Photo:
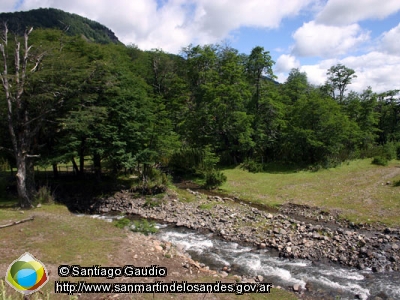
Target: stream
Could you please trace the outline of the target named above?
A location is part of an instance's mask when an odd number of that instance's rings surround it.
[[[172,243],[190,255],[192,259],[204,264],[214,270],[220,271],[223,267],[231,268],[231,274],[235,274],[248,277],[263,276],[263,282],[271,283],[275,286],[280,286],[289,290],[293,290],[294,285],[298,285],[308,295],[315,299],[339,299],[343,300],[358,299],[368,300],[383,299],[400,299],[400,272],[373,273],[370,269],[360,270],[333,263],[312,262],[308,260],[279,258],[277,251],[271,248],[259,249],[249,246],[227,241],[215,236],[213,233],[196,231],[185,227],[178,227],[172,224],[165,224],[155,223],[159,231],[155,236],[160,240]],[[109,222],[123,216],[91,215],[92,218],[99,218]],[[133,220],[142,218],[130,215]]]
[[[251,276],[262,275],[265,282],[291,289],[297,283],[303,290],[307,288],[310,294],[317,298],[328,297],[334,299],[373,299],[378,296],[383,299],[400,299],[400,272],[374,273],[370,270],[360,270],[335,264],[314,263],[310,261],[297,259],[292,260],[279,258],[277,252],[269,249],[257,250],[252,247],[225,241],[216,237],[211,233],[203,233],[185,228],[158,224],[159,230],[157,237],[162,240],[171,242],[185,250],[194,260],[201,262],[213,269],[220,270],[227,265],[231,269],[233,274]]]

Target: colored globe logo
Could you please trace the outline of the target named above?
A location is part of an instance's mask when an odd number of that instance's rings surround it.
[[[26,253],[19,258],[10,265],[7,271],[6,278],[6,282],[17,291],[27,295],[35,292],[45,285],[49,279],[47,272],[44,265],[38,260],[33,257],[30,253]]]

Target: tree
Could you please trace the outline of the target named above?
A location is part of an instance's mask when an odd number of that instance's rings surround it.
[[[360,94],[352,91],[345,98],[343,104],[343,109],[349,118],[357,123],[361,131],[361,137],[360,146],[359,146],[361,150],[366,150],[374,146],[376,140],[377,140],[379,131],[378,127],[379,117],[379,113],[377,110],[377,96],[370,87],[369,87]]]
[[[379,111],[380,116],[378,124],[379,132],[379,144],[383,144],[391,142],[396,142],[400,141],[400,100],[399,96],[400,90],[390,90],[385,92],[378,95],[378,99],[379,101],[375,108]]]
[[[348,154],[355,149],[360,137],[360,132],[356,123],[348,118],[343,112],[339,104],[330,98],[323,98],[318,92],[312,91],[307,98],[301,99],[294,104],[291,110],[288,111],[288,126],[285,135],[285,139],[282,145],[284,155],[288,160],[299,163],[324,164],[329,167],[332,163],[334,164],[342,161],[348,158]]]
[[[0,76],[7,105],[7,119],[9,132],[12,144],[12,151],[16,161],[17,169],[17,188],[21,207],[32,207],[32,196],[35,190],[33,180],[33,163],[32,159],[38,156],[33,153],[34,149],[33,139],[38,132],[42,124],[41,120],[48,111],[41,111],[39,114],[31,115],[29,99],[25,95],[25,87],[30,74],[38,71],[41,62],[45,54],[41,53],[34,57],[29,55],[32,47],[28,45],[29,34],[32,32],[32,28],[24,32],[23,43],[21,50],[21,42],[16,38],[13,51],[14,56],[13,67],[9,57],[10,45],[8,41],[8,31],[7,24],[4,24],[2,40],[0,47],[3,63],[3,69]]]
[[[191,47],[186,49],[188,72],[192,100],[186,124],[187,125],[188,139],[193,146],[201,148],[211,144],[215,153],[221,157],[221,161],[225,163],[236,163],[241,160],[243,155],[254,145],[251,138],[252,130],[251,126],[253,117],[247,114],[246,110],[251,94],[246,80],[242,58],[235,49],[213,45],[201,47]]]
[[[289,100],[293,103],[297,101],[300,97],[304,96],[309,89],[309,85],[307,77],[307,74],[304,72],[300,72],[299,68],[293,68],[290,72],[284,86],[285,95],[291,99]]]
[[[256,89],[254,97],[255,107],[256,111],[258,110],[258,106],[260,99],[261,95],[260,95],[262,79],[265,77],[274,80],[276,77],[273,72],[272,68],[275,63],[272,59],[270,55],[269,51],[265,51],[263,47],[258,46],[253,48],[250,55],[249,55],[247,60],[246,71],[251,83],[255,85]]]
[[[122,167],[131,168],[143,157],[141,153],[145,147],[149,147],[152,114],[154,110],[154,104],[145,91],[149,89],[144,80],[132,73],[129,67],[129,56],[124,47],[113,45],[100,46],[87,43],[82,41],[72,48],[82,53],[87,59],[85,66],[87,70],[79,85],[79,93],[69,101],[68,109],[60,119],[56,160],[61,161],[73,161],[75,157],[79,157],[79,168],[76,163],[75,170],[81,175],[84,171],[84,159],[86,155],[92,157],[96,179],[100,180],[102,164],[107,162],[110,169],[116,174]]]
[[[32,29],[26,30],[23,37],[15,37],[14,41],[8,41],[8,26],[4,24],[0,54],[2,58],[3,65],[0,77],[4,93],[4,99],[6,103],[8,131],[12,148],[8,149],[14,156],[17,169],[17,189],[21,207],[31,207],[35,189],[33,170],[35,159],[39,157],[39,153],[45,144],[40,143],[48,138],[42,135],[51,132],[49,124],[54,128],[54,124],[61,113],[63,105],[76,91],[76,69],[79,68],[80,62],[79,58],[71,59],[64,50],[64,36],[61,31],[51,30],[39,30],[32,33]],[[36,41],[37,46],[30,45],[30,40]]]
[[[352,83],[352,79],[356,78],[355,71],[352,69],[348,68],[341,64],[336,65],[331,67],[327,72],[328,78],[327,84],[331,87],[331,94],[334,99],[338,100],[339,103],[342,103],[344,99],[344,94],[347,89],[347,86]],[[336,95],[336,91],[338,91],[338,95]]]

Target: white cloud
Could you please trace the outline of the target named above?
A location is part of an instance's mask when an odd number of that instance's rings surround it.
[[[329,0],[324,8],[317,16],[317,22],[329,25],[345,25],[368,19],[382,19],[400,10],[400,0]]]
[[[303,72],[306,72],[310,83],[318,85],[324,84],[327,78],[326,72],[330,67],[339,63],[344,65],[347,67],[355,70],[357,78],[353,79],[352,83],[349,87],[349,90],[353,90],[360,93],[370,85],[375,92],[382,92],[393,89],[400,89],[400,72],[398,72],[400,65],[400,57],[379,52],[374,51],[364,55],[356,56],[350,56],[340,60],[328,59],[330,60],[323,60],[314,65],[304,65],[299,69]]]
[[[395,55],[400,55],[400,22],[399,25],[386,32],[382,34],[381,43],[381,47],[382,51]]]
[[[300,62],[293,56],[285,54],[283,54],[278,58],[276,62],[275,67],[276,72],[289,72],[291,69],[300,67]]]
[[[345,54],[350,50],[354,50],[361,44],[369,40],[369,33],[362,30],[359,25],[355,24],[342,27],[330,26],[315,23],[314,21],[303,24],[293,35],[295,41],[295,45],[292,52],[301,56],[309,56],[332,57],[339,56]]]
[[[393,89],[400,88],[400,74],[398,71],[400,67],[400,56],[389,55],[381,52],[374,51],[364,55],[358,56],[351,56],[342,60],[341,63],[355,70],[358,77],[354,81],[354,86],[353,88],[359,91],[364,89],[370,85],[374,91],[381,92]]]
[[[162,2],[162,6],[158,7],[156,0],[113,0],[25,0],[20,9],[25,10],[43,7],[52,7],[78,14],[97,21],[105,25],[115,32],[118,38],[126,44],[134,43],[143,49],[160,48],[166,51],[176,53],[183,47],[191,43],[198,44],[215,43],[227,38],[235,30],[245,26],[251,27],[274,28],[279,26],[283,18],[297,15],[301,10],[318,0],[249,0],[245,1],[239,0],[166,0]]]
[[[199,29],[213,37],[219,38],[224,37],[232,30],[243,26],[254,27],[277,28],[280,24],[282,18],[296,15],[304,8],[315,0],[272,0],[267,1],[263,0],[249,0],[245,1],[239,0],[197,0],[197,13],[195,22],[199,23]]]
[[[14,11],[16,3],[16,1],[14,0],[2,0],[0,3],[0,12],[9,12]]]
[[[318,64],[310,65],[303,65],[300,67],[300,71],[306,73],[307,75],[308,80],[311,84],[318,85],[322,85],[326,82],[327,76],[326,74],[328,69],[332,66],[337,64],[339,61],[335,59],[328,59],[320,61]]]

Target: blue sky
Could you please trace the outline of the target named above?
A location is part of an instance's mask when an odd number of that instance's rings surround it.
[[[42,7],[54,7],[98,21],[113,30],[120,40],[126,44],[135,44],[140,48],[145,50],[157,48],[173,53],[179,53],[180,49],[190,44],[205,44],[225,42],[242,52],[249,54],[253,47],[262,46],[271,53],[273,59],[276,63],[274,71],[280,82],[284,82],[291,68],[297,68],[307,73],[310,83],[321,84],[326,80],[326,71],[333,65],[340,63],[355,70],[358,77],[353,82],[350,89],[360,92],[370,86],[377,92],[400,88],[400,0],[200,0],[17,0],[1,0],[0,11],[27,10]]]

